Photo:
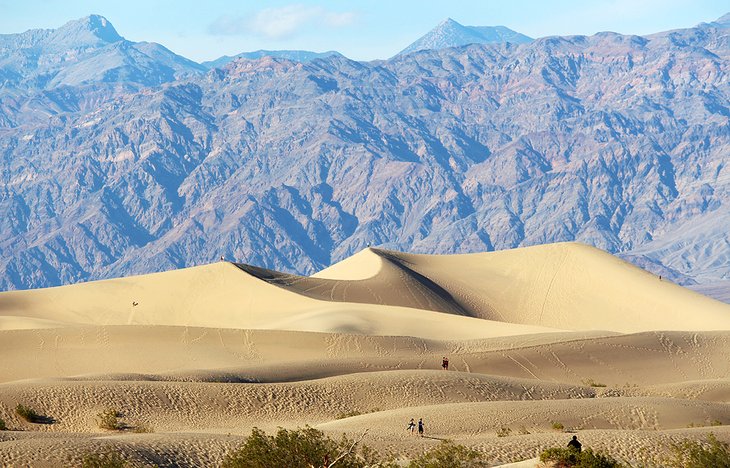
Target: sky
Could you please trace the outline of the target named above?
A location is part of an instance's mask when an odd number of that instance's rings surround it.
[[[555,35],[593,34],[603,31],[642,35],[673,29],[691,27],[699,23],[712,21],[730,11],[729,0],[360,0],[263,1],[233,0],[0,0],[0,34],[16,33],[35,28],[56,28],[71,20],[94,14],[105,16],[127,40],[157,42],[179,54],[199,62],[247,51],[293,49],[318,51],[336,50],[355,60],[385,59],[394,55],[448,17],[468,26],[487,26],[502,25],[534,38]]]

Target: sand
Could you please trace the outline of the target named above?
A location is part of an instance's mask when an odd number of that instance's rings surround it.
[[[338,438],[343,432],[354,437],[369,429],[364,444],[406,460],[447,439],[481,450],[490,465],[534,466],[542,448],[565,445],[574,433],[586,445],[631,462],[659,466],[669,443],[685,438],[703,439],[710,432],[729,442],[730,438],[730,306],[667,282],[599,250],[579,244],[564,243],[482,254],[436,256],[408,254],[371,248],[307,278],[246,265],[222,262],[174,271],[38,290],[0,293],[0,416],[11,430],[0,432],[0,466],[77,466],[85,453],[112,451],[141,466],[215,466],[256,427],[271,431],[310,425]],[[95,415],[106,409],[118,410],[129,431],[109,431],[99,428]],[[13,410],[20,402],[47,417],[47,425],[22,421]],[[404,429],[409,418],[425,418],[427,438],[409,436]],[[440,369],[442,355],[450,358],[450,370]],[[153,432],[133,433],[136,426]]]

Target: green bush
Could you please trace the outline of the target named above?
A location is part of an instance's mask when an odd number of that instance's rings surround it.
[[[279,428],[275,436],[270,436],[258,428],[254,428],[242,447],[227,455],[222,464],[222,468],[265,468],[279,466],[293,468],[328,465],[334,462],[338,457],[342,456],[334,466],[341,468],[360,468],[368,466],[394,466],[383,462],[379,462],[377,453],[365,447],[357,447],[357,443],[344,437],[338,442],[325,436],[323,432],[307,426],[303,429],[291,430]]]
[[[540,455],[540,461],[544,463],[551,462],[555,468],[566,468],[570,467],[583,468],[620,468],[622,465],[610,456],[594,452],[589,448],[579,452],[572,448],[559,448],[555,447],[544,450]]]
[[[408,467],[411,468],[466,468],[488,466],[483,460],[483,454],[480,452],[461,445],[457,445],[449,441],[443,441],[437,446],[416,459],[411,461]]]
[[[40,417],[34,410],[19,403],[16,407],[16,413],[23,419],[29,422],[33,423],[39,421]]]
[[[329,466],[336,468],[395,468],[399,466],[390,459],[385,459],[367,446],[362,446],[356,441],[344,437],[338,442],[326,436],[323,432],[307,426],[303,429],[291,430],[279,428],[274,437],[255,427],[242,446],[226,456],[221,466],[223,468],[266,468],[273,467],[302,468]],[[409,463],[408,468],[472,468],[488,466],[483,460],[483,453],[448,441],[445,441]]]
[[[671,446],[672,457],[666,461],[668,466],[679,468],[703,468],[707,467],[720,468],[730,468],[730,452],[728,444],[724,442],[718,441],[714,434],[710,433],[706,442],[702,442],[686,439]]]
[[[7,430],[7,427],[5,422],[1,417],[0,419],[0,430]]]
[[[555,430],[562,431],[564,430],[564,426],[562,423],[558,422],[553,422],[552,424],[552,428]]]
[[[123,468],[128,466],[126,462],[122,459],[120,455],[116,453],[109,453],[107,454],[89,454],[85,456],[82,461],[82,468]]]
[[[121,430],[125,427],[123,423],[119,421],[119,417],[121,417],[121,413],[116,410],[112,409],[107,409],[101,413],[97,414],[97,421],[100,428],[110,430]]]

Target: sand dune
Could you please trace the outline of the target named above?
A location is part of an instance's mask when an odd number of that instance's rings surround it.
[[[4,466],[75,466],[87,451],[115,450],[137,463],[183,466],[214,466],[256,426],[267,429],[313,425],[335,437],[371,429],[367,444],[411,458],[446,438],[480,449],[494,465],[534,458],[545,446],[565,444],[570,436],[552,429],[555,420],[578,432],[586,446],[608,450],[628,461],[658,460],[665,445],[682,437],[700,438],[711,431],[726,441],[730,436],[730,348],[730,306],[676,286],[598,250],[579,244],[567,243],[480,254],[437,256],[407,254],[371,248],[307,278],[246,265],[222,262],[182,270],[31,291],[0,292],[0,416],[12,430],[0,432],[0,463]],[[129,428],[139,425],[155,428],[152,434],[115,433],[99,429],[95,415],[108,408],[118,409]],[[27,404],[48,417],[51,425],[24,422],[13,412],[17,403]],[[425,417],[428,438],[409,437],[403,428],[410,417]],[[441,356],[450,357],[450,371],[440,370]],[[506,437],[496,437],[500,428],[511,429]]]
[[[0,315],[75,324],[119,325],[123,324],[192,326],[224,328],[273,328],[312,331],[426,336],[445,338],[446,330],[483,328],[479,333],[455,333],[454,339],[557,330],[600,330],[624,332],[655,330],[730,330],[730,306],[665,281],[592,247],[568,243],[481,254],[434,256],[404,254],[371,248],[312,277],[288,275],[250,266],[223,262],[175,271],[54,288],[0,294]],[[430,311],[461,315],[510,324],[491,334],[481,322],[449,320],[448,326]],[[421,330],[414,330],[415,320],[433,321]],[[508,333],[514,324],[537,327]],[[441,335],[427,331],[437,327]]]
[[[638,334],[586,338],[580,333],[566,333],[513,336],[506,342],[499,338],[463,341],[440,341],[403,337],[379,337],[282,331],[213,329],[184,327],[115,326],[5,331],[0,346],[0,378],[5,382],[37,378],[55,378],[89,376],[98,377],[131,375],[138,379],[270,382],[314,378],[343,373],[404,369],[439,369],[442,354],[451,356],[450,369],[458,371],[578,385],[591,381],[615,387],[629,387],[633,385],[653,385],[727,378],[730,374],[730,332],[647,332]]]
[[[727,305],[675,285],[595,248],[575,243],[562,243],[479,254],[433,256],[398,253],[377,249],[370,249],[317,274],[318,278],[348,280],[355,277],[365,282],[372,281],[387,269],[381,267],[378,274],[369,279],[361,279],[355,272],[376,270],[373,265],[366,265],[367,261],[394,266],[400,271],[424,277],[436,284],[469,315],[486,319],[543,326],[571,330],[610,330],[622,332],[633,332],[651,330],[712,330],[727,329],[730,325],[730,310]]]

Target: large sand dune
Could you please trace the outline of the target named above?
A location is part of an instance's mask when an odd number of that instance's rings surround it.
[[[730,424],[730,306],[669,283],[594,248],[568,243],[481,254],[434,256],[368,249],[309,278],[285,274],[247,265],[223,262],[175,271],[38,290],[0,293],[0,416],[12,430],[0,433],[0,464],[10,466],[74,466],[85,452],[115,449],[131,460],[168,466],[214,466],[256,426],[267,429],[313,425],[335,436],[370,430],[366,444],[406,457],[416,455],[445,437],[480,449],[495,464],[534,458],[542,447],[565,444],[570,437],[551,428],[556,420],[578,433],[586,444],[636,462],[638,454],[654,463],[665,445],[682,437],[700,438],[710,431],[729,441],[730,432],[718,424]],[[154,427],[154,434],[111,433],[98,427],[94,416],[108,407],[121,411],[125,424]],[[12,410],[19,402],[34,407],[53,424],[31,424],[20,419]],[[424,417],[429,438],[408,437],[403,428],[410,417]],[[443,355],[450,357],[450,371],[438,369]],[[507,437],[496,437],[499,428],[512,429]]]

